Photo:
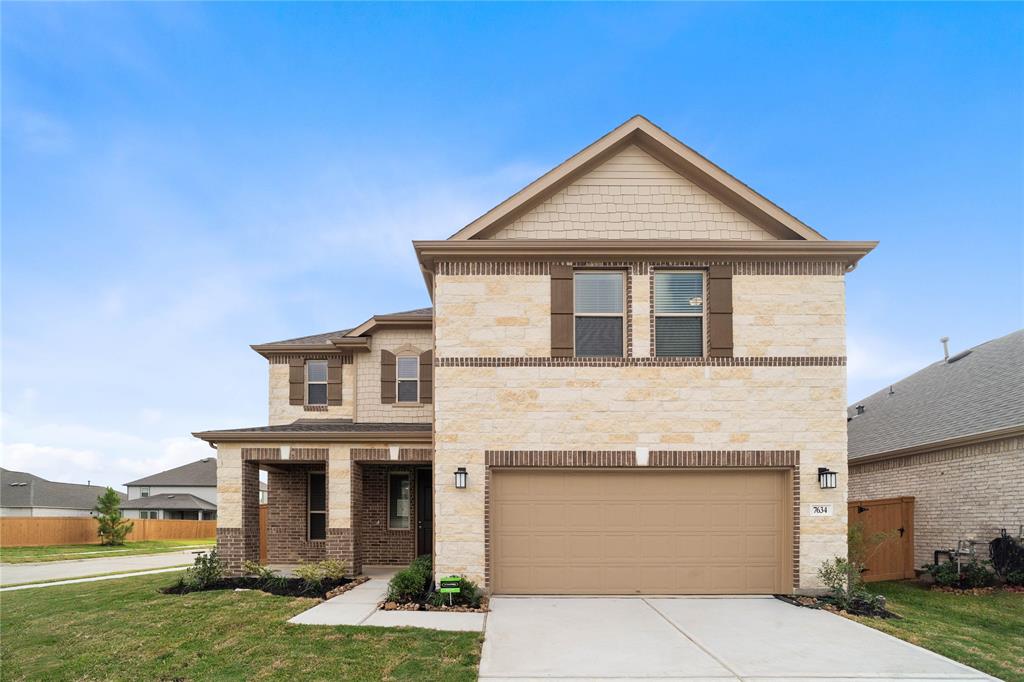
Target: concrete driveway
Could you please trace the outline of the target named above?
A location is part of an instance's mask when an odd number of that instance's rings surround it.
[[[44,581],[70,579],[116,572],[142,571],[189,564],[194,563],[197,548],[163,553],[128,556],[108,556],[96,558],[34,563],[0,564],[0,584],[7,585]]]
[[[575,679],[744,680],[816,679],[841,680],[920,680],[993,679],[973,669],[828,612],[796,607],[771,598],[492,598],[480,670],[481,680]]]

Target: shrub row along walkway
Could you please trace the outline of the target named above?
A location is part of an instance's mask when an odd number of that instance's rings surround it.
[[[452,631],[483,631],[486,617],[485,613],[471,613],[424,611],[378,611],[378,604],[386,597],[388,582],[397,570],[389,567],[366,568],[363,572],[370,580],[340,595],[322,603],[290,619],[289,623],[313,625],[356,625],[390,627],[399,627],[403,626]]]

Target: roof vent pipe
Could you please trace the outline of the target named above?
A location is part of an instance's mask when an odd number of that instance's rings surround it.
[[[859,415],[863,415],[865,410],[865,406],[862,404],[857,404],[855,410],[856,408],[856,414]]]
[[[943,344],[944,354],[944,360],[948,362],[949,356],[949,352],[948,348],[949,336],[944,336],[940,338],[940,342]]]

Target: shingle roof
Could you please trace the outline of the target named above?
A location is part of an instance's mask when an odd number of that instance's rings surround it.
[[[351,328],[317,334],[261,344],[261,347],[280,345],[286,346],[303,345],[320,345],[332,342],[343,337],[348,333],[352,331],[355,327],[349,327]],[[377,315],[374,317],[403,316],[413,316],[417,317],[430,318],[433,313],[432,307],[426,307],[403,311],[395,312]]]
[[[216,510],[217,506],[208,501],[191,494],[165,493],[146,497],[142,497],[122,503],[121,509],[161,509],[184,510]]]
[[[888,387],[848,407],[849,459],[853,459],[995,430],[1024,426],[1024,329],[1008,335],[982,344],[962,353],[952,355],[953,362],[939,361],[894,384],[890,395]],[[863,414],[857,415],[857,405],[863,405]]]
[[[208,457],[127,483],[126,486],[206,486],[217,487],[217,461],[215,457]]]
[[[97,497],[105,492],[106,487],[69,483],[55,482],[27,473],[0,468],[0,507],[40,507],[69,509],[92,510],[96,505]],[[124,502],[127,498],[125,494],[116,491]]]
[[[314,433],[329,432],[352,433],[405,432],[419,432],[430,433],[432,429],[431,423],[356,423],[349,419],[300,419],[289,424],[252,427],[205,432],[211,434],[225,435],[247,433],[285,434],[290,433]]]

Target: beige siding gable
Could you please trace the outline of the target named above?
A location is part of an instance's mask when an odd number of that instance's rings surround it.
[[[773,240],[774,236],[650,155],[636,145],[632,144],[497,231],[491,239],[708,239]]]

